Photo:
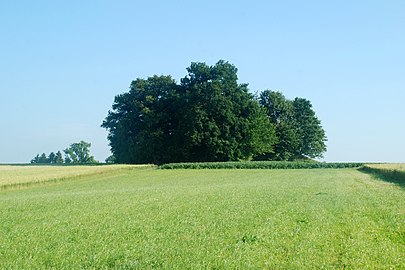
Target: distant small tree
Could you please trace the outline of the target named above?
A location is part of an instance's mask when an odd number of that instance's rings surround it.
[[[48,159],[45,153],[43,153],[39,158],[37,163],[44,164],[48,163]]]
[[[30,162],[33,164],[39,163],[38,162],[40,157],[38,153]]]
[[[106,164],[107,163],[108,164],[112,164],[116,163],[116,157],[113,155],[110,156],[105,159]]]
[[[80,143],[74,143],[70,145],[70,147],[64,150],[66,157],[73,163],[82,163],[80,164],[89,163],[94,163],[98,162],[94,159],[94,157],[90,155],[90,150],[88,149],[92,146],[91,145],[90,143],[83,141],[78,142]],[[65,157],[65,162],[68,163],[67,160]]]
[[[90,153],[89,149],[92,144],[82,141],[80,142],[71,144],[70,147],[63,150],[65,154],[65,157],[63,157],[61,151],[56,152],[58,153],[51,152],[48,157],[45,153],[41,154],[42,155],[37,154],[30,162],[33,164],[44,164],[48,163],[53,164],[60,164],[67,163],[65,164],[76,163],[98,163]]]
[[[56,156],[54,152],[51,152],[48,157],[48,163],[54,164],[55,162]]]
[[[67,149],[63,150],[65,154],[65,163],[78,163],[78,160],[76,155],[72,149],[70,148],[65,148]]]
[[[66,155],[64,160],[65,164],[69,164],[73,162],[72,161],[69,156]]]
[[[62,155],[63,154],[59,151],[58,151],[55,156],[55,162],[53,163],[58,164],[62,164],[64,161]]]

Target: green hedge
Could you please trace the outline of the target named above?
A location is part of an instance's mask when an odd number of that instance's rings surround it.
[[[402,186],[405,186],[405,171],[396,169],[384,168],[379,168],[366,165],[360,168],[362,172],[373,174],[386,181],[391,182],[398,184]]]
[[[314,162],[309,162],[299,161],[295,162],[285,161],[251,161],[249,162],[213,162],[191,163],[172,163],[164,164],[159,166],[160,169],[305,169],[328,168],[353,168],[360,167],[364,165],[363,163],[336,163]]]

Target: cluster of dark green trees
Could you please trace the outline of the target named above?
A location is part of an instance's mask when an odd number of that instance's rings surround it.
[[[44,153],[40,154],[42,155],[37,154],[31,161],[32,164],[62,164],[64,163],[64,159],[61,152],[59,150],[56,154],[53,152],[51,152],[48,156]]]
[[[84,141],[79,142],[70,144],[70,146],[64,150],[64,158],[62,155],[61,151],[56,152],[58,153],[51,152],[48,156],[44,153],[40,155],[38,153],[31,161],[32,164],[82,164],[97,163],[93,156],[90,155],[90,150],[91,144]]]
[[[260,160],[292,160],[321,157],[326,150],[326,135],[312,108],[310,101],[302,98],[287,100],[282,93],[268,90],[264,91],[258,96],[249,93],[247,84],[238,84],[237,68],[231,64],[222,60],[210,67],[204,63],[193,63],[187,69],[188,75],[182,79],[179,84],[170,76],[155,76],[144,79],[137,79],[130,84],[130,91],[116,96],[112,108],[101,125],[109,131],[108,137],[115,162],[120,163],[152,163],[159,164],[173,162]]]

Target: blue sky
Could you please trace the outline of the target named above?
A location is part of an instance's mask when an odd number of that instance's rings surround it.
[[[115,95],[127,91],[132,80],[158,74],[169,74],[178,80],[186,75],[186,68],[194,61],[213,65],[221,58],[237,66],[240,83],[249,83],[252,92],[269,89],[282,91],[288,98],[301,97],[309,99],[328,136],[326,161],[405,162],[405,2],[400,0],[372,1],[173,1],[0,1],[0,114],[2,126],[0,134],[0,163],[27,162],[38,153],[62,150],[71,143],[84,140],[92,143],[91,152],[101,162],[110,154],[105,130],[99,127],[112,104]]]

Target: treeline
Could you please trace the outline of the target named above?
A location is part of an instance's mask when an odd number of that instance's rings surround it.
[[[57,151],[56,154],[52,152],[48,155],[42,153],[41,155],[37,154],[31,161],[32,164],[82,164],[99,163],[94,158],[94,157],[90,155],[90,150],[91,144],[85,141],[81,141],[77,143],[70,144],[70,146],[64,150],[63,149],[64,155],[63,157],[61,151]]]
[[[40,154],[42,155],[37,154],[30,162],[30,163],[35,164],[62,164],[64,163],[64,159],[61,152],[59,150],[56,154],[53,152],[52,152],[48,155],[47,155],[44,153]]]
[[[203,162],[253,160],[297,160],[321,157],[326,150],[326,135],[312,108],[311,102],[302,98],[287,100],[281,92],[266,90],[259,95],[249,93],[248,84],[238,84],[237,68],[231,64],[222,60],[210,67],[204,63],[193,63],[187,68],[188,74],[177,83],[171,76],[155,76],[144,79],[138,78],[130,84],[130,91],[116,96],[112,108],[101,125],[109,131],[108,138],[115,163],[151,163],[158,164],[174,162]]]

